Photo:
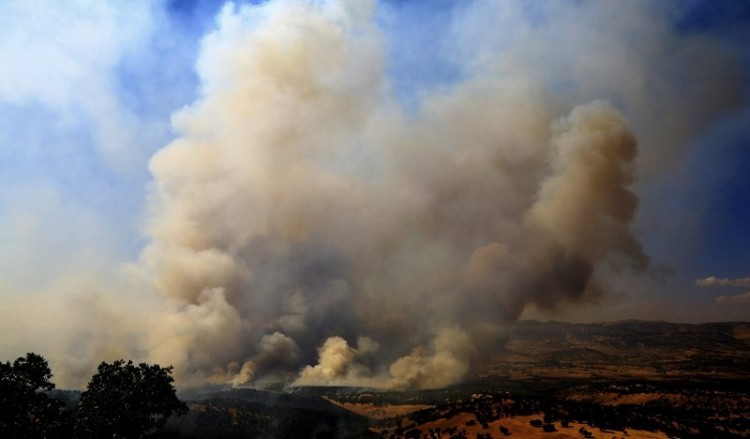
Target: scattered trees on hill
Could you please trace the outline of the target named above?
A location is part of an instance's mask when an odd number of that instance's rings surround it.
[[[171,374],[172,368],[142,363],[136,366],[132,361],[119,360],[110,364],[102,362],[76,407],[72,411],[64,412],[62,403],[47,394],[55,385],[50,381],[52,374],[45,359],[37,354],[30,353],[12,363],[0,363],[0,437],[25,438],[63,438],[67,437],[86,438],[139,438],[147,436],[161,429],[169,417],[186,413],[188,407],[177,398]]]

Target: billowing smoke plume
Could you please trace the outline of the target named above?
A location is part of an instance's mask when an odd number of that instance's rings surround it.
[[[142,259],[171,309],[155,319],[149,348],[153,360],[175,365],[180,383],[221,382],[243,385],[274,379],[302,385],[356,385],[430,389],[465,379],[475,361],[496,347],[505,327],[519,317],[527,305],[553,310],[562,302],[593,301],[607,289],[607,279],[624,270],[644,270],[650,264],[631,228],[639,201],[632,191],[637,143],[623,116],[604,100],[567,106],[533,79],[496,66],[478,66],[452,87],[424,93],[415,112],[402,110],[386,71],[384,44],[373,17],[375,3],[363,0],[321,2],[282,0],[251,7],[225,7],[218,20],[218,29],[204,40],[198,69],[202,83],[200,98],[172,118],[179,137],[155,155],[150,164],[154,179],[149,229],[152,240]]]

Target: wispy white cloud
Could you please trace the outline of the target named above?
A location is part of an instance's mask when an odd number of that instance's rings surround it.
[[[711,276],[698,280],[694,283],[699,286],[708,287],[718,286],[723,287],[750,287],[750,277],[740,278],[718,278],[714,276]]]
[[[714,276],[710,276],[705,278],[697,280],[695,284],[702,287],[750,287],[750,277],[740,278],[718,278]],[[715,303],[720,304],[727,304],[750,303],[750,291],[741,294],[720,296],[715,299]]]
[[[715,300],[716,303],[721,304],[729,304],[746,303],[750,303],[750,291],[744,293],[736,295],[724,296],[717,297]]]

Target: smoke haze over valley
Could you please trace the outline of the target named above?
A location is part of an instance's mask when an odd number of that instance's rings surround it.
[[[38,6],[12,1],[0,5],[0,65],[13,66],[0,75],[0,178],[7,190],[0,196],[0,353],[9,358],[32,348],[45,352],[61,386],[82,386],[100,360],[126,357],[173,366],[178,385],[223,384],[235,386],[348,386],[412,389],[437,388],[464,381],[505,344],[512,323],[528,316],[582,321],[639,318],[685,321],[747,320],[750,245],[748,229],[748,49],[748,11],[729,2],[710,17],[703,2],[517,1],[275,0],[257,3],[161,2],[127,5],[115,1]]]

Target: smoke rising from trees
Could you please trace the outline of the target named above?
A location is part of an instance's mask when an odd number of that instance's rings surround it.
[[[606,101],[577,105],[559,117],[553,100],[545,99],[540,85],[491,71],[476,73],[451,89],[425,95],[416,114],[407,114],[397,103],[385,73],[383,38],[372,18],[373,2],[315,2],[279,1],[256,7],[224,7],[216,31],[204,40],[198,67],[202,83],[201,98],[173,116],[179,136],[151,159],[154,184],[149,231],[153,240],[142,255],[160,293],[176,305],[153,336],[152,356],[156,361],[174,365],[179,378],[192,382],[225,377],[239,386],[269,373],[290,376],[301,369],[297,384],[335,384],[430,388],[458,382],[469,373],[472,361],[496,345],[503,330],[530,304],[552,310],[560,303],[593,300],[605,290],[608,274],[626,269],[645,270],[649,263],[630,227],[639,201],[632,191],[637,143],[623,116]]]

